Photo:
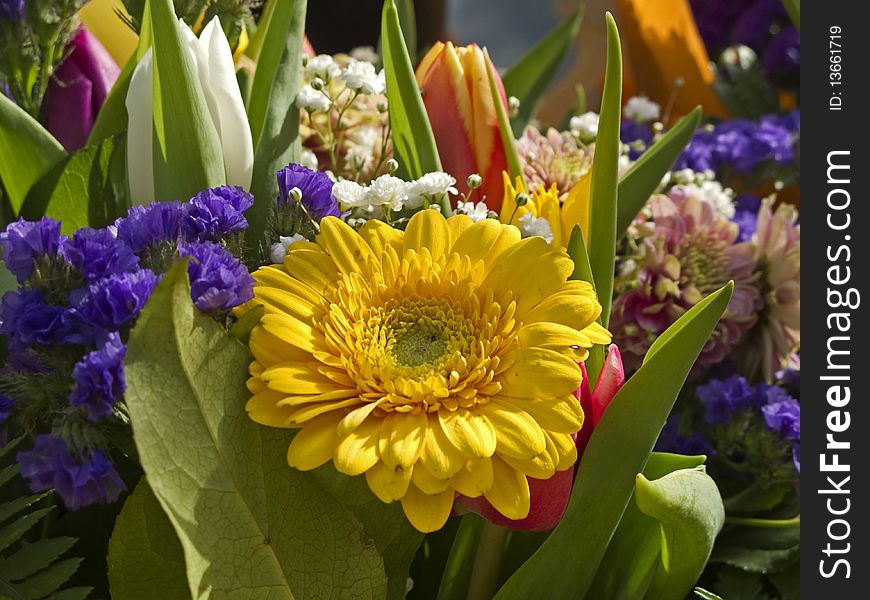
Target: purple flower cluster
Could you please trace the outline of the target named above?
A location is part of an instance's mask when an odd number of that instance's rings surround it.
[[[337,202],[332,193],[334,183],[325,173],[312,170],[297,164],[291,164],[277,172],[277,177],[279,189],[279,205],[289,201],[291,189],[296,188],[301,192],[301,203],[315,222],[319,222],[323,217],[332,216],[338,217],[340,213]]]
[[[676,163],[674,170],[687,168],[697,171],[711,170],[719,173],[726,168],[743,175],[751,174],[762,165],[771,162],[783,166],[789,166],[795,164],[795,144],[798,138],[800,126],[800,114],[798,110],[786,115],[768,115],[757,121],[738,119],[721,122],[710,130],[703,128],[697,131]]]
[[[70,451],[65,441],[51,435],[42,434],[38,436],[32,450],[18,453],[17,459],[21,467],[21,475],[29,480],[31,490],[38,493],[52,488],[56,490],[68,508],[73,510],[96,503],[107,503],[114,502],[126,487],[109,459],[100,450],[94,450],[86,455],[76,457]]]
[[[629,158],[636,161],[640,156],[651,144],[654,136],[650,122],[639,122],[629,119],[621,121],[620,130],[620,140],[629,147]]]
[[[25,9],[24,0],[0,0],[0,19],[4,19],[16,22],[20,20],[23,17]]]
[[[192,300],[202,312],[215,313],[228,310],[252,298],[254,281],[245,266],[221,244],[248,227],[243,212],[252,206],[252,197],[240,188],[224,187],[204,191],[185,203],[159,203],[131,208],[127,216],[102,229],[83,228],[68,238],[60,234],[61,224],[48,218],[32,223],[21,220],[10,225],[0,236],[1,256],[22,287],[6,293],[0,302],[0,334],[7,336],[11,356],[6,369],[38,379],[31,366],[35,365],[55,382],[57,401],[46,414],[68,414],[78,427],[102,428],[115,416],[115,406],[126,390],[124,370],[125,346],[122,342],[158,284],[164,270],[180,258],[188,257]],[[33,449],[17,455],[23,472],[34,490],[56,489],[68,507],[75,508],[96,502],[112,502],[124,488],[104,448],[92,447],[81,439],[100,439],[101,435],[68,437],[62,424],[47,422],[54,435],[41,435]],[[0,429],[16,404],[0,394]],[[28,399],[15,391],[19,406]]]

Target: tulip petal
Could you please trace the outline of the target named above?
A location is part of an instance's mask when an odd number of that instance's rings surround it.
[[[153,125],[153,75],[152,52],[150,47],[139,61],[132,75],[125,103],[128,114],[127,147],[127,168],[130,196],[133,204],[148,204],[154,200],[153,161],[152,149],[154,132]]]

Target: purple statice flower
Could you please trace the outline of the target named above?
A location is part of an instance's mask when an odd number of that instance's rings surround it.
[[[0,19],[9,20],[15,22],[19,21],[24,15],[25,7],[24,0],[0,0]]]
[[[769,44],[763,54],[762,62],[765,71],[773,80],[787,82],[793,80],[799,75],[800,65],[800,34],[794,26],[789,25],[783,28]]]
[[[742,194],[735,199],[735,214],[731,220],[738,225],[739,231],[737,242],[747,242],[751,240],[756,231],[757,217],[761,204],[761,199],[752,194]]]
[[[775,388],[783,391],[781,394],[777,394],[774,400],[761,408],[767,427],[771,430],[777,432],[783,440],[800,441],[800,404],[792,398],[781,388]]]
[[[787,366],[781,370],[775,373],[775,378],[782,383],[789,392],[792,397],[800,399],[800,355],[796,353],[788,357],[787,362]]]
[[[96,421],[100,418],[110,414],[117,399],[121,397],[126,388],[123,366],[126,350],[117,332],[112,332],[103,346],[85,355],[75,366],[73,370],[74,386],[69,398],[70,405],[85,409],[91,421]]]
[[[659,452],[668,452],[686,455],[704,455],[711,456],[716,454],[715,450],[707,439],[701,433],[694,432],[689,435],[682,435],[680,432],[680,415],[675,414],[668,419],[660,434],[655,446],[655,450]]]
[[[639,122],[629,119],[625,119],[620,126],[620,140],[625,144],[629,146],[629,159],[636,160],[650,145],[653,138],[653,132],[648,122]]]
[[[758,53],[762,52],[771,38],[771,29],[776,23],[787,20],[787,14],[781,0],[755,0],[743,9],[733,26],[731,35],[730,44],[742,44],[750,47]]]
[[[298,188],[302,194],[301,202],[315,222],[319,222],[323,217],[332,216],[338,217],[340,213],[337,202],[332,193],[334,182],[324,173],[312,170],[297,164],[291,164],[277,172],[279,191],[279,204],[289,202],[290,192],[293,188]]]
[[[2,249],[2,258],[10,272],[15,276],[20,284],[26,283],[32,273],[35,259],[44,256],[56,256],[61,243],[64,238],[60,235],[61,223],[44,216],[40,221],[33,222],[22,219],[9,224],[6,230],[0,234],[0,249]]]
[[[711,58],[715,59],[721,50],[730,44],[731,32],[738,17],[757,0],[731,0],[727,1],[707,0],[689,0],[698,31]]]
[[[217,243],[206,242],[204,243],[179,244],[179,256],[190,257],[188,271],[191,287],[191,296],[197,308],[202,312],[211,313],[230,309],[253,298],[254,281],[247,269],[237,258]]]
[[[117,237],[117,230],[113,227],[102,229],[83,228],[76,231],[72,238],[64,241],[61,247],[61,253],[70,265],[74,267],[88,280],[133,270],[138,265],[139,259],[132,251],[129,245]]]
[[[709,424],[722,425],[729,423],[737,412],[750,407],[756,398],[755,391],[744,378],[739,375],[735,375],[723,380],[712,380],[697,387],[695,392],[697,397],[706,410],[705,419]]]
[[[205,190],[199,193],[182,206],[181,231],[183,238],[189,241],[218,241],[223,237],[246,229],[249,225],[242,213],[252,206],[254,198],[240,187],[224,186]]]
[[[137,316],[144,307],[160,278],[147,268],[130,273],[116,274],[94,282],[88,286],[87,294],[76,308],[81,317],[89,323],[107,330],[116,330]]]
[[[17,460],[21,467],[21,475],[28,480],[32,491],[38,492],[55,489],[68,509],[74,510],[93,504],[114,502],[126,487],[109,459],[100,450],[94,450],[79,458],[73,456],[64,440],[47,434],[37,436],[36,442],[31,450],[18,453]]]
[[[62,331],[62,316],[65,310],[61,307],[48,305],[39,291],[22,288],[18,290],[7,292],[0,303],[0,333],[8,337],[10,350],[19,351],[35,345],[50,345],[56,342]]]
[[[156,202],[146,206],[135,206],[130,209],[127,216],[115,222],[118,238],[126,242],[134,252],[138,253],[151,245],[157,245],[164,242],[173,242],[177,240],[182,212],[181,206],[174,202]]]

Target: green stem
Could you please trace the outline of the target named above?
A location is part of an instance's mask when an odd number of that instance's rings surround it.
[[[787,528],[800,526],[800,514],[788,519],[767,519],[739,517],[726,517],[725,524],[765,528]]]
[[[481,518],[471,512],[462,517],[460,525],[453,542],[441,580],[436,600],[464,600],[467,595],[475,551],[478,545],[484,522]]]
[[[51,74],[51,69],[53,64],[55,49],[57,42],[57,35],[53,35],[46,42],[40,67],[40,71],[37,92],[34,102],[32,115],[37,118],[45,94],[47,89]]]
[[[502,558],[506,547],[509,530],[485,520],[472,569],[472,574],[467,597],[468,600],[491,600],[497,589]]]

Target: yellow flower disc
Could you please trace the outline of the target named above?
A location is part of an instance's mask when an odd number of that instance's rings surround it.
[[[263,304],[266,312],[251,334],[250,347],[255,359],[250,368],[248,413],[254,421],[273,427],[301,428],[289,446],[289,466],[308,471],[332,460],[337,470],[348,475],[365,475],[371,491],[384,502],[401,501],[406,516],[417,529],[427,532],[441,528],[449,516],[456,492],[472,497],[485,496],[496,509],[513,520],[526,517],[529,509],[528,476],[545,479],[572,466],[577,456],[571,435],[581,428],[584,414],[572,394],[581,384],[581,372],[575,361],[584,360],[593,343],[610,343],[610,334],[594,321],[602,311],[590,283],[566,280],[574,266],[564,250],[551,248],[542,238],[521,239],[518,229],[489,219],[474,223],[464,215],[447,219],[432,209],[415,214],[403,232],[373,220],[356,232],[338,218],[323,219],[317,243],[299,242],[291,245],[283,264],[258,269],[253,299],[238,312]]]

